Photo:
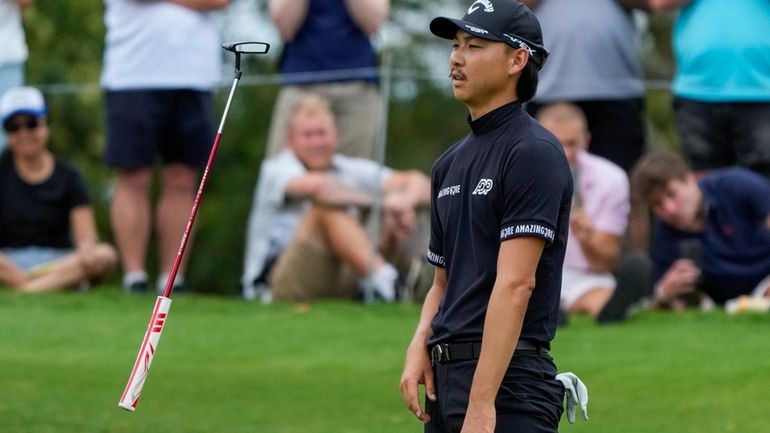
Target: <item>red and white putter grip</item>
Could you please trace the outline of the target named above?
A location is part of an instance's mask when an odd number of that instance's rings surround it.
[[[137,405],[155,353],[171,304],[172,299],[162,296],[158,296],[151,318],[134,365],[128,382],[119,403],[119,407],[132,412],[135,411]]]

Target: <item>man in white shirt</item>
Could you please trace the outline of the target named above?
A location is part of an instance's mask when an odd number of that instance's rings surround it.
[[[123,286],[126,291],[142,291],[147,289],[146,256],[151,230],[154,224],[158,237],[160,268],[156,291],[163,292],[194,200],[199,172],[206,164],[215,132],[212,91],[220,80],[221,58],[221,40],[210,12],[227,6],[230,0],[173,0],[163,1],[105,0],[106,41],[101,82],[105,92],[107,115],[105,162],[119,172],[111,210],[111,220],[123,268]],[[162,164],[160,193],[154,214],[149,198],[154,166],[159,158]],[[174,283],[175,290],[179,291],[183,279],[181,270]]]
[[[260,295],[258,287],[268,283],[276,300],[303,301],[327,297],[357,298],[361,296],[389,301],[396,298],[395,282],[398,271],[375,250],[357,215],[357,209],[361,207],[376,209],[375,202],[381,199],[383,215],[380,238],[406,241],[413,233],[417,224],[415,208],[430,203],[430,183],[427,176],[417,171],[396,171],[364,158],[354,158],[337,154],[338,136],[334,117],[327,101],[319,95],[310,94],[304,97],[295,107],[287,137],[287,149],[263,162],[255,194],[254,205],[250,217],[242,283],[245,298],[252,299]]]

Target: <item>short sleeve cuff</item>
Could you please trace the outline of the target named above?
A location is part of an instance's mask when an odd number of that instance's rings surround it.
[[[552,226],[535,221],[527,221],[523,222],[516,222],[502,227],[500,234],[500,242],[517,237],[538,237],[544,239],[547,245],[549,245],[553,243],[555,235],[555,230]]]
[[[426,258],[428,262],[438,267],[445,268],[446,265],[444,256],[436,253],[429,249],[426,254]]]

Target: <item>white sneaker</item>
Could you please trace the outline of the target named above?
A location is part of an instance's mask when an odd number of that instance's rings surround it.
[[[362,290],[364,297],[364,303],[370,303],[379,300],[390,302],[396,300],[396,282],[398,275],[398,271],[391,264],[386,263],[370,275],[360,280],[359,285]]]
[[[272,301],[272,293],[269,287],[265,284],[258,284],[252,285],[244,286],[242,290],[242,296],[244,300],[250,302],[254,301],[258,301],[264,304],[270,304]]]
[[[163,295],[167,282],[170,277],[170,273],[164,273],[157,277],[156,284],[156,293],[159,295]],[[172,285],[173,290],[176,292],[185,292],[185,280],[183,276],[177,274]]]
[[[133,271],[127,273],[123,275],[123,279],[122,283],[124,292],[128,293],[137,292],[146,292],[148,285],[148,274],[144,271]]]

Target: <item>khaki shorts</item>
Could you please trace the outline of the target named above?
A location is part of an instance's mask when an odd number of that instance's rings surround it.
[[[334,298],[355,299],[360,296],[353,271],[349,267],[342,264],[331,252],[319,249],[308,242],[295,238],[279,257],[269,277],[269,282],[275,300],[300,302],[323,298]]]

